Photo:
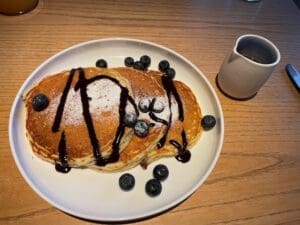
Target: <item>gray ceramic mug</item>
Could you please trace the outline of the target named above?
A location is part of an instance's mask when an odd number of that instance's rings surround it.
[[[237,40],[233,50],[226,56],[216,79],[218,86],[224,94],[235,99],[244,100],[249,99],[255,95],[268,79],[280,60],[280,53],[276,46],[272,42],[265,38],[257,35],[247,34],[239,37]]]

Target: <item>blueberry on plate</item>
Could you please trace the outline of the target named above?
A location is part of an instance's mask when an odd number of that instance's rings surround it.
[[[135,180],[134,176],[128,173],[126,173],[122,175],[119,179],[119,185],[122,190],[127,191],[131,190],[134,186],[135,184]]]
[[[210,115],[205,115],[201,120],[201,126],[206,130],[212,129],[216,124],[216,120],[214,116]]]
[[[148,135],[149,131],[149,125],[143,120],[137,120],[137,121],[134,126],[134,131],[135,135],[136,135],[140,137],[146,137]]]
[[[136,113],[132,112],[128,112],[130,113],[126,113],[124,119],[124,124],[129,127],[133,127],[135,124],[137,120],[137,116]]]
[[[166,69],[169,69],[170,65],[168,61],[167,60],[163,60],[159,62],[159,70],[164,73],[168,70]]]
[[[161,192],[162,190],[162,186],[159,180],[157,179],[151,179],[148,181],[147,182],[145,186],[145,190],[148,195],[152,197],[158,196]]]
[[[146,69],[150,66],[151,62],[151,58],[149,56],[145,55],[144,55],[140,58],[140,62],[143,64],[144,68],[145,69]]]
[[[174,69],[172,68],[168,68],[165,73],[167,74],[165,75],[172,79],[174,78],[176,73]]]
[[[107,62],[103,59],[99,59],[98,61],[97,59],[96,66],[96,67],[105,68],[107,68]]]
[[[37,111],[41,111],[45,109],[49,104],[49,102],[48,97],[44,94],[37,94],[37,95],[33,97],[32,104],[34,110]]]
[[[134,62],[133,68],[139,70],[143,71],[144,69],[144,65],[139,61],[135,61],[137,62]]]
[[[141,112],[146,113],[148,112],[150,107],[151,101],[152,100],[148,99],[144,98],[145,99],[141,99],[138,104],[138,106]]]
[[[168,178],[169,172],[167,166],[163,165],[164,164],[160,164],[156,166],[155,167],[153,171],[153,174],[154,178],[158,179],[159,181],[163,181]]]
[[[134,59],[131,57],[126,57],[124,61],[125,65],[128,67],[132,67],[134,64]]]

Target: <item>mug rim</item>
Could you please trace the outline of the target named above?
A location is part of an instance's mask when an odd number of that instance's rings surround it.
[[[276,65],[280,62],[281,58],[281,55],[279,50],[273,42],[272,42],[268,39],[262,36],[254,34],[245,34],[240,36],[239,36],[237,40],[236,41],[234,48],[234,53],[238,55],[249,62],[260,66],[267,67],[271,67]],[[276,54],[276,58],[275,62],[271,63],[267,63],[267,64],[256,62],[246,57],[238,52],[237,51],[237,47],[239,42],[244,38],[246,38],[247,37],[253,37],[264,41],[271,45],[274,50],[275,50]]]

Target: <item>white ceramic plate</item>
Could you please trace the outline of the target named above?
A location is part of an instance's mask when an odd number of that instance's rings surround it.
[[[11,149],[17,165],[23,176],[31,187],[44,199],[56,207],[70,214],[83,218],[101,221],[117,221],[138,219],[159,213],[181,202],[193,193],[205,180],[212,170],[219,156],[223,142],[224,132],[224,121],[221,106],[215,92],[202,72],[188,60],[179,54],[165,47],[152,43],[139,40],[119,38],[113,38],[86,42],[71,47],[60,52],[47,60],[36,69],[25,82],[16,96],[10,115],[9,134]],[[184,164],[179,162],[174,158],[162,159],[155,162],[149,166],[147,170],[143,170],[139,166],[129,171],[136,178],[136,185],[132,191],[126,192],[119,189],[118,180],[122,173],[115,173],[111,174],[99,173],[89,169],[73,169],[67,174],[58,173],[52,164],[43,161],[34,155],[25,135],[25,108],[22,99],[22,94],[30,88],[32,84],[46,75],[56,73],[67,69],[90,66],[94,66],[97,59],[102,58],[107,60],[109,67],[123,66],[125,57],[131,56],[136,59],[145,54],[149,55],[152,60],[150,69],[156,69],[160,60],[167,59],[176,71],[176,79],[183,81],[192,89],[200,105],[203,114],[213,114],[217,119],[217,126],[210,131],[203,132],[200,140],[192,150],[192,156],[190,161]],[[167,180],[162,183],[163,189],[159,196],[152,198],[145,193],[145,184],[147,180],[151,179],[154,166],[161,162],[168,166],[170,174]]]

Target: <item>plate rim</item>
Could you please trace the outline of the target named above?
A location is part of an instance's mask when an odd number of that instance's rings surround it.
[[[184,56],[169,48],[162,45],[147,41],[138,39],[121,37],[112,37],[114,38],[93,39],[95,40],[84,41],[63,49],[45,60],[34,70],[31,73],[25,80],[16,95],[10,110],[8,131],[10,148],[16,165],[22,176],[30,187],[44,200],[58,209],[66,213],[82,219],[107,222],[108,221],[114,222],[140,220],[147,218],[164,212],[175,207],[193,194],[207,179],[215,167],[216,163],[219,159],[224,142],[224,117],[221,104],[216,92],[203,72],[194,64]],[[102,218],[84,213],[77,212],[65,207],[63,204],[59,204],[54,201],[37,188],[31,180],[23,168],[15,150],[16,147],[13,139],[13,118],[17,111],[16,107],[19,101],[21,100],[24,90],[28,84],[34,77],[37,72],[43,67],[57,57],[71,50],[95,43],[100,42],[106,42],[109,41],[123,41],[134,42],[137,44],[141,43],[155,47],[164,51],[169,52],[182,60],[194,69],[198,73],[199,73],[205,82],[214,98],[220,118],[219,122],[220,126],[220,137],[217,149],[213,159],[204,175],[196,184],[196,185],[184,194],[170,203],[156,209],[135,216]]]

